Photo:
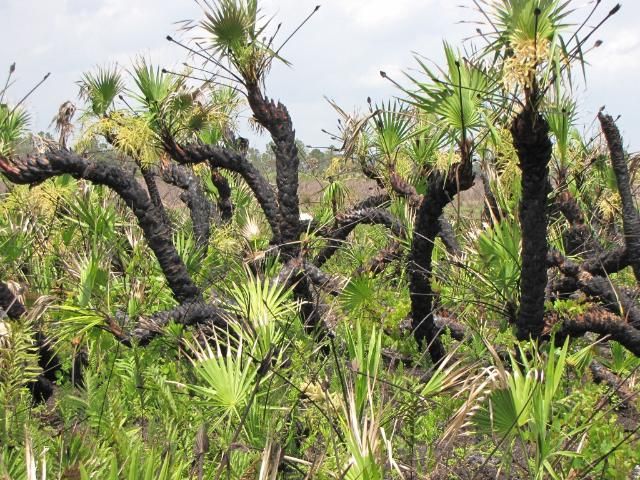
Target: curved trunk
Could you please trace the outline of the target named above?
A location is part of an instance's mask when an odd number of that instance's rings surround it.
[[[360,224],[377,225],[383,225],[390,229],[391,233],[395,236],[402,236],[404,232],[401,224],[394,218],[392,214],[385,210],[373,208],[356,210],[337,216],[336,221],[337,226],[334,230],[327,232],[320,232],[321,236],[326,237],[329,241],[329,245],[323,249],[314,261],[314,265],[320,267],[329,260],[344,243],[350,233]]]
[[[519,159],[519,166],[522,172],[522,197],[519,210],[522,235],[522,264],[520,284],[520,307],[516,321],[516,334],[518,339],[523,340],[540,337],[544,328],[544,313],[545,291],[547,283],[547,271],[546,262],[548,247],[547,236],[548,213],[547,208],[548,186],[548,166],[552,151],[548,124],[529,101],[523,111],[514,119],[511,129],[513,140]]]
[[[170,138],[164,138],[165,149],[175,161],[184,165],[208,162],[211,169],[221,168],[239,173],[252,191],[263,211],[272,231],[273,238],[272,242],[276,244],[279,237],[280,227],[278,205],[277,199],[270,184],[254,165],[247,160],[245,156],[230,150],[208,145],[193,144],[185,145],[178,145]]]
[[[427,347],[433,362],[437,363],[443,359],[446,353],[439,336],[439,332],[434,320],[433,309],[433,301],[434,293],[431,285],[432,275],[432,257],[435,240],[441,229],[440,219],[447,204],[451,202],[456,194],[468,189],[473,185],[473,175],[469,144],[464,143],[461,147],[462,153],[462,161],[454,165],[445,173],[435,171],[429,175],[427,183],[427,192],[422,200],[416,216],[409,265],[409,282],[412,311],[412,323],[413,335],[421,348]]]
[[[234,207],[231,199],[231,189],[228,181],[220,172],[213,170],[211,174],[211,179],[218,192],[218,200],[217,204],[222,222],[226,224],[232,220]]]
[[[211,205],[204,193],[198,177],[184,167],[172,163],[163,167],[162,172],[163,179],[167,182],[184,190],[180,197],[189,209],[192,222],[192,226],[196,244],[203,252],[207,251],[210,235]]]
[[[87,159],[67,151],[54,151],[43,155],[28,156],[10,161],[0,158],[0,168],[11,182],[22,184],[34,184],[59,175],[68,174],[77,179],[81,178],[97,184],[105,185],[114,190],[134,213],[149,245],[156,257],[175,298],[180,302],[193,301],[201,298],[201,292],[193,282],[183,262],[172,243],[170,231],[160,218],[160,214],[141,185],[121,167],[115,164]]]
[[[146,185],[149,196],[151,200],[154,205],[160,212],[162,221],[168,226],[171,227],[171,223],[163,204],[157,185],[155,178],[156,176],[154,172],[150,169],[145,167],[141,167],[142,175]]]
[[[631,182],[628,167],[626,160],[621,136],[613,118],[610,116],[599,113],[598,117],[602,127],[610,152],[613,169],[616,177],[618,189],[622,204],[625,241],[627,248],[629,262],[632,267],[637,282],[640,282],[640,216],[636,208],[633,193],[631,189]]]
[[[248,84],[247,88],[249,104],[256,120],[270,133],[274,144],[273,148],[276,160],[276,174],[277,194],[280,222],[280,235],[279,242],[283,253],[286,259],[297,256],[300,251],[299,239],[301,231],[298,190],[299,182],[299,156],[291,118],[287,109],[283,104],[275,102],[264,97],[257,84]]]

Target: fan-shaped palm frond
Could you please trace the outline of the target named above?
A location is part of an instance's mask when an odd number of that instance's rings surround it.
[[[210,41],[216,53],[227,54],[235,54],[240,48],[244,47],[255,39],[258,19],[258,0],[221,0],[216,7],[211,6],[205,13],[206,18],[201,25],[211,36]]]
[[[133,93],[134,97],[145,109],[153,115],[157,115],[162,104],[170,94],[175,93],[184,85],[184,81],[180,78],[148,63],[144,58],[139,58],[135,64],[131,73],[138,92]],[[181,105],[176,102],[178,108]]]
[[[571,139],[571,133],[577,119],[575,100],[568,97],[561,97],[554,103],[546,107],[544,116],[555,139],[556,143],[557,152],[561,165],[566,166],[569,146]]]
[[[269,24],[269,20],[264,20],[261,15],[257,0],[220,0],[214,5],[204,1],[205,19],[199,24],[206,35],[206,40],[213,51],[214,56],[221,56],[229,60],[245,82],[256,85],[269,68],[273,59],[277,58],[287,64],[289,63],[280,57],[277,52],[270,48],[270,42],[266,42],[265,31]]]
[[[413,91],[407,90],[413,104],[421,111],[429,115],[433,115],[441,122],[458,142],[468,132],[473,132],[486,124],[483,108],[492,100],[489,91],[492,87],[492,82],[487,72],[481,66],[475,65],[462,58],[449,44],[444,42],[444,50],[448,68],[439,75],[427,66],[425,62],[419,58],[416,58],[422,70],[429,78],[430,82],[423,82],[409,76],[417,89]]]
[[[560,0],[541,0],[537,1],[527,0],[480,0],[484,7],[480,7],[488,16],[495,27],[497,37],[495,41],[496,47],[543,39],[550,40],[568,25],[563,23],[572,11],[568,7],[571,2]]]
[[[237,420],[241,417],[243,408],[249,401],[258,372],[257,366],[245,357],[243,344],[241,343],[236,347],[228,344],[224,354],[218,345],[215,350],[207,343],[204,347],[194,344],[192,363],[198,384],[188,385],[188,387],[206,403],[213,407],[218,415],[218,421],[231,420],[231,418]]]
[[[269,352],[273,345],[278,344],[281,336],[280,325],[293,313],[297,311],[297,304],[290,299],[289,290],[284,286],[272,281],[267,278],[261,279],[250,274],[245,282],[238,284],[234,283],[229,292],[236,303],[235,312],[247,322],[241,332],[247,334],[257,343],[259,353],[264,356]]]
[[[22,135],[26,132],[30,118],[28,114],[20,108],[14,109],[6,104],[0,104],[0,155],[5,156],[10,155],[13,151]]]
[[[99,67],[95,73],[84,73],[81,79],[78,83],[80,87],[80,97],[90,104],[90,112],[97,117],[101,117],[106,115],[116,99],[124,90],[124,82],[120,71],[115,67],[105,68]]]
[[[376,109],[376,113],[373,118],[375,128],[374,141],[376,147],[381,155],[385,156],[389,161],[394,161],[397,157],[402,147],[405,143],[413,134],[415,125],[415,115],[405,106],[396,101],[393,102],[389,101],[386,106],[384,104]]]
[[[481,0],[479,7],[484,18],[491,24],[493,32],[489,33],[486,38],[490,38],[490,44],[485,52],[493,56],[501,66],[503,75],[503,83],[507,89],[522,89],[526,96],[537,95],[537,89],[544,89],[550,78],[555,78],[566,73],[566,78],[570,79],[570,61],[577,59],[583,64],[584,60],[581,55],[577,56],[572,54],[562,36],[563,31],[567,29],[567,17],[574,11],[569,8],[571,1],[559,0]],[[579,41],[577,50],[581,53]]]

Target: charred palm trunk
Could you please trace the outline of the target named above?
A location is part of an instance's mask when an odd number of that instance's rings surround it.
[[[233,214],[233,204],[231,200],[231,189],[228,181],[218,170],[213,170],[211,174],[211,179],[218,192],[218,200],[217,205],[220,215],[221,221],[226,224],[232,220]]]
[[[199,249],[206,255],[210,236],[211,211],[212,207],[203,190],[199,178],[192,172],[183,166],[171,163],[163,167],[162,172],[163,179],[168,183],[174,185],[183,190],[180,198],[189,209],[195,241]]]
[[[442,174],[437,174],[429,183],[428,187],[429,191],[423,200],[417,213],[415,223],[413,241],[410,257],[409,281],[412,310],[412,328],[414,337],[421,348],[424,348],[426,342],[432,361],[436,363],[443,359],[446,353],[443,345],[438,336],[433,317],[433,292],[431,283],[432,275],[432,257],[435,241],[440,229],[439,219],[449,200],[442,188]]]
[[[438,192],[437,180],[429,184],[429,192],[422,202],[418,211],[414,228],[413,245],[411,249],[409,276],[409,289],[411,293],[411,311],[413,335],[422,349],[426,341],[432,361],[435,363],[443,359],[446,353],[437,333],[433,318],[433,290],[431,286],[433,246],[441,226],[438,221],[448,201],[442,191]]]
[[[161,221],[159,212],[141,185],[118,165],[107,162],[99,162],[83,158],[68,151],[58,150],[42,155],[14,159],[10,161],[0,158],[0,169],[10,181],[20,184],[34,184],[59,175],[68,174],[77,179],[84,179],[96,184],[106,185],[117,193],[136,216],[145,238],[156,257],[175,298],[180,302],[197,301],[201,299],[201,292],[191,278],[171,239],[171,234],[167,226]]]
[[[544,314],[545,288],[547,284],[547,272],[546,261],[548,248],[547,237],[547,226],[548,222],[547,199],[549,191],[548,168],[552,150],[548,124],[533,105],[533,101],[528,101],[523,111],[514,119],[511,129],[513,140],[519,159],[519,166],[522,172],[522,197],[520,205],[520,221],[522,233],[522,264],[520,286],[520,307],[516,322],[516,336],[521,340],[540,337],[544,327]]]
[[[291,118],[286,107],[264,97],[259,87],[251,84],[247,86],[249,104],[256,119],[270,134],[274,144],[274,152],[276,159],[276,179],[280,226],[280,236],[279,241],[283,255],[287,259],[297,256],[300,251],[299,239],[301,231],[298,191],[299,181],[299,159],[297,146]]]
[[[209,145],[196,144],[178,145],[172,137],[163,138],[165,151],[178,163],[184,165],[192,165],[207,162],[212,170],[220,168],[238,173],[251,189],[267,220],[272,231],[272,243],[277,244],[280,237],[280,229],[278,203],[272,187],[266,179],[252,163],[247,160],[246,156],[230,150]]]
[[[622,139],[614,120],[611,116],[599,113],[599,118],[610,152],[613,169],[616,177],[619,194],[621,198],[623,213],[623,221],[625,241],[627,248],[628,260],[633,270],[637,282],[640,282],[640,216],[636,208],[634,197],[631,187],[631,181],[628,166],[626,161]]]
[[[161,217],[162,221],[168,226],[172,225],[171,224],[163,204],[162,200],[156,181],[156,176],[152,169],[145,167],[141,167],[141,171],[151,200],[155,207],[159,210]]]
[[[299,183],[299,158],[295,134],[291,118],[287,109],[282,103],[277,103],[264,97],[257,84],[247,83],[248,102],[255,118],[270,134],[274,144],[274,152],[276,159],[276,177],[279,229],[279,236],[277,240],[283,260],[288,261],[299,256],[301,252],[300,238],[301,230],[298,189]],[[304,274],[300,274],[296,279],[294,290],[294,296],[304,302],[301,311],[305,327],[308,332],[318,334],[321,329],[321,305],[313,291],[311,283]]]
[[[473,184],[473,176],[470,149],[470,145],[464,144],[462,148],[462,161],[454,165],[445,173],[436,171],[430,174],[427,183],[427,192],[422,200],[417,213],[414,228],[413,240],[409,264],[409,282],[412,311],[412,328],[414,337],[421,348],[427,347],[433,362],[437,363],[443,359],[446,353],[438,334],[438,329],[434,320],[433,310],[434,292],[431,284],[432,278],[432,256],[436,238],[441,230],[440,220],[446,205],[452,201],[454,196],[460,192],[469,189]]]
[[[366,209],[353,210],[335,217],[335,228],[327,232],[320,232],[320,235],[329,239],[329,243],[318,255],[314,261],[315,266],[320,267],[324,265],[336,252],[345,242],[350,233],[359,225],[363,224],[372,225],[382,225],[388,228],[394,236],[399,237],[404,236],[404,231],[402,225],[389,211],[377,208],[368,208]]]
[[[31,392],[34,403],[44,402],[52,396],[54,391],[54,383],[56,380],[57,374],[61,369],[61,364],[58,357],[51,347],[51,341],[41,332],[37,332],[35,338],[35,343],[38,349],[38,363],[43,372],[28,386]],[[4,282],[0,281],[0,321],[6,316],[13,320],[18,320],[27,313],[25,307]]]

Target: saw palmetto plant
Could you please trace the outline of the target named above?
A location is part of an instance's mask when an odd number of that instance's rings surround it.
[[[167,37],[182,66],[171,70],[144,56],[129,64],[98,67],[79,78],[80,103],[64,102],[55,117],[56,136],[30,133],[30,105],[12,99],[14,65],[0,94],[0,392],[0,478],[259,479],[629,478],[638,466],[640,321],[637,158],[627,152],[616,119],[599,111],[598,128],[583,134],[576,88],[587,76],[592,37],[621,7],[599,13],[606,1],[593,2],[583,21],[578,2],[551,0],[470,0],[478,35],[460,44],[444,41],[439,64],[427,60],[434,52],[415,53],[416,68],[399,80],[381,72],[394,89],[393,97],[343,107],[329,100],[339,119],[336,134],[325,131],[334,147],[307,147],[271,72],[277,62],[289,66],[287,47],[319,8],[293,25],[281,24],[260,0],[201,0],[201,18],[183,22],[178,37]],[[268,135],[267,153],[240,134]]]

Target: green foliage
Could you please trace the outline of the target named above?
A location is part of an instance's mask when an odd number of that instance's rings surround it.
[[[417,58],[423,79],[412,78],[404,99],[369,103],[369,114],[351,116],[332,103],[341,117],[342,151],[307,150],[297,139],[300,159],[310,167],[300,181],[321,185],[307,199],[315,218],[301,238],[301,259],[308,261],[326,244],[317,227],[332,227],[338,215],[363,198],[375,181],[391,194],[386,207],[407,233],[396,239],[383,226],[358,226],[323,268],[335,281],[331,292],[312,284],[312,303],[295,301],[300,282],[285,286],[279,277],[284,259],[277,255],[264,214],[241,174],[220,170],[230,184],[234,214],[230,222],[213,225],[207,249],[196,245],[188,213],[181,202],[166,201],[172,243],[206,302],[221,310],[228,326],[167,324],[149,345],[128,347],[117,340],[177,305],[132,211],[111,191],[63,176],[32,186],[12,186],[0,198],[0,280],[13,280],[30,315],[16,322],[0,317],[0,478],[162,479],[199,478],[233,478],[391,479],[473,475],[478,468],[472,457],[494,467],[496,456],[506,478],[625,478],[639,461],[637,440],[619,427],[630,411],[615,410],[617,399],[608,387],[592,384],[588,368],[593,359],[607,366],[636,394],[639,360],[619,343],[577,339],[560,344],[523,342],[514,349],[509,327],[519,303],[521,233],[518,223],[520,184],[518,160],[509,129],[514,109],[538,86],[537,107],[548,121],[555,144],[554,188],[570,192],[585,212],[599,219],[588,226],[605,247],[622,241],[616,178],[602,147],[580,136],[574,126],[579,113],[570,95],[568,60],[582,61],[582,51],[571,56],[563,40],[570,3],[550,0],[482,1],[476,2],[497,31],[485,35],[490,45],[462,52],[445,42],[442,71]],[[175,75],[139,58],[127,76],[114,66],[83,75],[80,83],[86,106],[85,124],[76,149],[101,161],[119,161],[146,169],[169,161],[163,143],[169,135],[180,144],[195,143],[231,148],[244,98],[238,87],[262,85],[272,61],[280,58],[257,0],[222,0],[205,3],[198,48],[220,75],[194,87],[194,68]],[[480,218],[480,200],[465,198],[445,216],[453,223],[461,251],[451,254],[437,238],[433,255],[434,318],[452,329],[441,336],[449,355],[433,366],[418,349],[409,329],[411,307],[408,276],[417,202],[390,188],[393,173],[422,195],[429,173],[449,169],[466,143],[471,144],[474,164],[486,175],[501,212]],[[45,405],[33,405],[28,385],[41,373],[34,341],[39,331],[50,337],[61,364],[54,398]],[[2,103],[0,107],[0,157],[31,147],[22,142],[29,116]],[[547,304],[551,333],[562,330],[550,320],[581,315],[593,307],[594,298],[550,298]],[[398,244],[402,254],[381,272],[357,273],[386,247]],[[246,157],[273,181],[274,154],[250,149]],[[193,169],[211,203],[221,197],[204,162]],[[328,328],[310,335],[301,313],[313,308],[325,313],[320,323]],[[559,218],[549,230],[549,243],[560,251],[567,224]],[[610,279],[623,287],[636,288],[631,272],[621,272]],[[464,341],[454,340],[456,324],[464,326]],[[104,138],[114,151],[100,152]],[[75,375],[83,357],[82,382]]]
[[[90,110],[93,115],[97,117],[102,117],[106,115],[116,99],[124,90],[124,82],[120,72],[115,66],[111,68],[98,68],[95,73],[84,73],[79,83],[81,91],[81,96],[90,103]]]
[[[421,59],[417,58],[419,65],[432,83],[426,83],[413,79],[417,92],[408,92],[414,104],[421,110],[429,114],[434,114],[451,134],[453,138],[459,140],[467,133],[476,131],[485,124],[487,114],[483,110],[487,96],[492,97],[492,82],[487,72],[475,65],[464,61],[454,50],[452,46],[445,42],[444,49],[447,66],[442,79],[425,64]]]
[[[20,108],[11,107],[5,103],[0,103],[0,156],[6,157],[13,153],[20,139],[26,132],[30,118],[26,111]]]

